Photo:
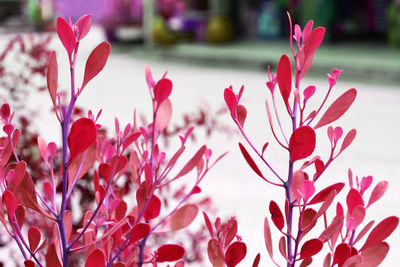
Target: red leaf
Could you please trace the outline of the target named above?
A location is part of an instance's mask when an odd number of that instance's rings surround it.
[[[83,82],[80,90],[82,90],[90,80],[94,78],[104,67],[107,61],[110,51],[111,47],[109,43],[107,42],[103,42],[97,46],[92,52],[89,56],[86,62]]]
[[[300,187],[300,191],[305,201],[306,202],[315,192],[314,182],[309,180],[303,180]]]
[[[209,240],[207,249],[209,261],[212,263],[213,267],[224,267],[225,265],[223,256],[219,248],[217,240],[213,239]]]
[[[241,143],[239,143],[239,147],[243,156],[248,164],[253,170],[256,174],[265,180],[265,179],[261,172],[254,161],[249,154],[245,148]]]
[[[310,97],[311,98],[314,94],[316,89],[316,87],[312,85],[310,86],[309,86],[303,91],[304,99],[304,103],[306,103]]]
[[[87,118],[81,118],[74,122],[70,130],[68,137],[68,145],[70,152],[70,162],[71,164],[76,157],[87,149],[96,141],[97,133],[96,127],[93,121]]]
[[[121,200],[115,210],[115,217],[117,221],[120,221],[125,217],[127,209],[127,205],[125,201]]]
[[[365,217],[366,213],[366,211],[364,207],[360,205],[359,205],[355,207],[350,215],[350,217],[354,219],[353,223],[353,227],[355,227],[352,229],[351,230],[355,230],[353,229],[356,227],[361,224]],[[350,228],[349,230],[350,231]]]
[[[159,216],[161,208],[161,202],[159,198],[155,195],[153,195],[150,200],[146,209],[143,216],[148,221],[155,218]]]
[[[157,82],[154,88],[154,100],[155,100],[157,104],[157,108],[159,108],[162,103],[170,96],[172,89],[173,86],[172,81],[166,78],[163,78]]]
[[[91,14],[87,15],[85,15],[81,16],[75,24],[75,25],[78,29],[78,32],[77,37],[78,41],[82,40],[88,33],[90,29],[91,25]]]
[[[150,230],[150,225],[146,223],[137,223],[132,229],[130,233],[130,237],[129,244],[135,243],[136,242],[148,235]]]
[[[100,175],[104,178],[106,182],[108,182],[110,178],[111,174],[111,165],[108,163],[101,163],[99,166],[99,171]]]
[[[246,255],[247,251],[247,247],[246,247],[245,243],[237,241],[236,241],[229,246],[225,254],[225,258],[228,266],[232,267],[236,266],[239,262],[243,260]]]
[[[8,214],[10,217],[11,218],[13,217],[18,206],[17,201],[14,195],[9,189],[5,190],[2,196],[2,198],[3,202],[7,209]]]
[[[258,267],[260,260],[260,253],[258,253],[255,258],[253,262],[252,267]]]
[[[338,119],[347,111],[354,101],[356,97],[357,93],[356,89],[352,88],[344,93],[332,103],[330,107],[329,107],[321,118],[319,122],[314,126],[314,129],[316,129],[337,120]]]
[[[326,199],[329,195],[331,191],[335,190],[337,195],[341,190],[342,190],[345,184],[343,183],[338,183],[331,185],[322,190],[314,196],[312,200],[307,205],[319,203],[325,201]]]
[[[321,44],[324,37],[325,32],[325,28],[322,27],[318,27],[312,31],[309,35],[309,36],[303,32],[303,39],[305,42],[304,47],[302,51],[302,55],[300,57],[301,72],[300,76],[301,80],[307,73],[312,63],[313,57],[316,50],[320,45]],[[307,32],[312,29],[312,24],[307,24],[305,30],[307,28]],[[309,25],[311,25],[311,27],[306,28]]]
[[[75,35],[70,26],[63,18],[59,17],[58,16],[57,23],[57,31],[58,35],[70,58],[71,58],[72,52],[74,51],[76,43]]]
[[[57,255],[56,249],[54,243],[51,243],[48,249],[45,257],[46,267],[62,267],[62,265]]]
[[[41,234],[40,230],[36,227],[35,226],[31,226],[28,231],[28,237],[29,245],[30,249],[34,252],[38,246],[40,242],[41,238]]]
[[[170,226],[172,231],[176,231],[185,228],[191,224],[194,220],[196,217],[198,212],[198,208],[197,205],[193,204],[188,204],[184,206],[183,206],[173,213],[173,214],[170,219],[171,226]]]
[[[68,169],[68,177],[69,181],[68,186],[68,190],[70,190],[70,187],[80,179],[93,167],[93,163],[95,162],[97,149],[97,143],[95,142],[88,148],[87,152],[83,153],[82,153],[75,158],[71,163]]]
[[[292,70],[290,58],[285,54],[286,55],[282,55],[278,64],[277,71],[277,80],[281,94],[285,104],[288,111],[289,112],[290,111],[289,98],[291,92],[292,80]]]
[[[176,261],[180,259],[184,256],[185,252],[185,250],[182,246],[175,244],[166,244],[162,246],[157,249],[156,254],[156,258],[157,262]]]
[[[56,55],[54,51],[52,51],[49,57],[47,68],[47,85],[50,96],[54,107],[54,111],[57,112],[57,104],[56,99],[58,83],[58,67],[57,62]]]
[[[236,120],[237,118],[237,109],[238,101],[236,96],[232,89],[228,88],[227,87],[224,91],[224,99],[233,119]]]
[[[384,241],[387,237],[391,235],[393,231],[397,228],[399,222],[399,218],[395,216],[391,216],[391,217],[386,218],[377,225],[374,228],[370,233],[365,243],[361,249],[360,250],[360,251],[364,250],[381,242],[382,241]]]
[[[333,260],[333,265],[337,264],[340,266],[349,258],[351,254],[351,250],[350,246],[346,243],[342,243],[338,245],[335,250]]]
[[[160,105],[156,115],[156,122],[155,124],[157,129],[161,132],[162,132],[165,130],[169,123],[171,119],[172,115],[172,105],[170,100],[168,99],[167,99],[163,101],[161,105]]]
[[[373,190],[369,199],[367,206],[368,207],[378,200],[383,196],[387,189],[389,184],[388,183],[387,181],[382,181],[378,183]]]
[[[106,265],[106,259],[105,254],[103,250],[99,248],[94,249],[89,255],[86,260],[85,267],[105,267]]]
[[[35,262],[31,260],[25,260],[24,263],[25,267],[35,267]]]
[[[214,238],[213,234],[213,230],[211,222],[208,216],[204,211],[203,214],[203,215],[206,226],[209,232],[211,237]]]
[[[301,126],[295,130],[292,134],[290,138],[289,145],[289,149],[292,162],[305,158],[311,155],[315,148],[316,140],[316,136],[314,131],[311,127],[307,126]]]
[[[18,224],[21,229],[22,227],[24,222],[25,216],[25,209],[22,205],[18,205],[18,207],[15,212],[15,216]]]
[[[10,115],[11,111],[10,112],[10,107],[8,103],[5,103],[1,106],[0,111],[0,117],[4,119],[6,121],[7,121]]]
[[[317,239],[313,239],[306,241],[301,248],[300,255],[300,259],[298,260],[311,257],[316,254],[321,250],[323,246],[323,242],[321,240]]]
[[[245,121],[246,120],[247,112],[246,108],[242,105],[238,105],[237,110],[237,114],[238,120],[239,122],[243,129]]]
[[[364,206],[364,202],[361,195],[358,190],[357,190],[353,188],[353,189],[350,190],[347,196],[346,201],[348,208],[348,210],[350,214],[352,213],[354,208],[359,205]]]
[[[271,202],[270,200],[269,210],[271,214],[271,218],[275,225],[279,230],[282,230],[284,226],[284,218],[282,213],[279,207],[276,202],[272,200]]]
[[[363,257],[363,261],[360,267],[375,267],[379,265],[384,259],[386,256],[389,250],[390,246],[385,242],[382,242],[375,244],[361,251],[360,255]]]
[[[175,179],[184,175],[191,171],[193,168],[197,166],[199,162],[202,158],[207,147],[204,144],[196,153],[186,164],[182,169],[176,176],[174,179]]]

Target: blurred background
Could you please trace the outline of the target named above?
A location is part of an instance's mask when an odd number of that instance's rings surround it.
[[[0,0],[0,103],[9,101],[22,129],[26,132],[24,151],[29,155],[38,133],[47,141],[59,142],[58,122],[51,112],[51,102],[47,93],[45,77],[48,54],[52,50],[56,50],[59,67],[60,90],[68,90],[69,79],[66,53],[55,33],[55,20],[59,15],[74,22],[83,14],[93,14],[94,25],[88,36],[81,42],[77,65],[77,81],[81,81],[86,59],[94,47],[105,39],[112,43],[111,55],[104,70],[87,86],[78,103],[82,117],[90,109],[94,111],[103,110],[100,123],[112,132],[114,117],[118,117],[122,125],[132,121],[134,107],[140,113],[150,118],[151,104],[144,76],[144,65],[148,64],[157,80],[166,72],[175,85],[171,98],[174,108],[174,112],[171,130],[187,127],[188,123],[196,125],[196,140],[193,140],[193,153],[203,142],[213,149],[215,156],[231,151],[210,173],[202,185],[203,193],[212,199],[213,216],[228,218],[233,215],[238,218],[240,234],[248,246],[248,256],[240,266],[250,266],[257,252],[261,252],[263,266],[270,266],[262,235],[263,221],[267,213],[267,205],[271,199],[283,204],[282,192],[266,184],[254,175],[243,159],[237,146],[237,141],[244,142],[236,133],[229,115],[224,113],[223,90],[232,84],[236,91],[245,84],[243,103],[248,109],[246,131],[258,148],[267,141],[271,141],[267,152],[268,158],[279,173],[286,173],[287,155],[273,142],[266,117],[264,100],[268,92],[265,85],[267,78],[266,69],[269,64],[274,71],[281,55],[290,53],[286,10],[290,12],[293,22],[303,27],[309,19],[313,19],[316,26],[325,26],[327,30],[324,42],[315,54],[313,65],[301,86],[314,85],[318,88],[314,97],[322,101],[328,86],[326,75],[334,68],[345,69],[330,97],[331,102],[346,90],[355,86],[358,91],[357,99],[349,112],[333,126],[343,126],[345,133],[355,127],[358,132],[356,140],[334,163],[319,184],[319,189],[335,182],[346,182],[348,167],[360,177],[372,175],[376,182],[388,179],[390,186],[382,200],[368,210],[366,221],[374,219],[379,221],[388,216],[400,214],[400,174],[400,141],[400,0],[394,0],[145,0]],[[388,239],[392,249],[382,266],[397,266],[400,249],[399,230]],[[316,148],[323,158],[330,146],[325,133],[321,132]],[[19,254],[0,250],[0,260],[7,266],[17,266],[9,259],[18,258]],[[284,112],[284,106],[278,103],[279,112]],[[275,232],[273,238],[276,243],[279,237]],[[204,264],[195,266],[209,266],[206,257]],[[203,223],[199,215],[198,224]]]

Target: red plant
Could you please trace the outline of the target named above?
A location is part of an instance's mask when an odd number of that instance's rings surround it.
[[[247,143],[259,159],[272,174],[275,180],[268,179],[243,144],[239,143],[240,150],[244,158],[253,171],[266,182],[284,189],[286,200],[283,204],[282,212],[278,204],[272,200],[268,206],[272,222],[282,235],[277,246],[288,267],[292,267],[301,262],[300,266],[307,266],[312,263],[314,255],[318,254],[326,243],[331,252],[327,254],[323,266],[377,266],[383,261],[390,247],[385,240],[397,227],[400,218],[393,216],[386,218],[370,232],[364,245],[355,248],[356,243],[369,232],[375,221],[370,222],[360,230],[368,207],[383,195],[388,185],[387,181],[379,182],[371,194],[367,205],[363,199],[363,195],[373,181],[371,176],[364,177],[360,184],[357,177],[355,185],[350,174],[349,180],[350,190],[346,199],[347,213],[344,213],[343,205],[337,202],[336,215],[329,224],[327,213],[335,198],[344,187],[344,183],[337,183],[316,192],[316,183],[330,165],[352,142],[356,136],[356,129],[349,130],[338,147],[344,131],[341,127],[329,126],[343,116],[355,100],[357,92],[353,87],[340,96],[322,113],[323,108],[342,70],[334,69],[328,75],[329,88],[318,109],[307,111],[308,100],[312,97],[316,89],[313,85],[301,87],[300,82],[307,73],[312,63],[315,51],[320,46],[326,30],[322,27],[313,28],[313,21],[309,21],[302,31],[298,24],[294,28],[294,35],[289,15],[290,29],[290,45],[293,56],[292,62],[287,54],[281,57],[275,74],[271,73],[269,67],[267,86],[271,95],[274,115],[271,111],[271,102],[265,101],[269,123],[275,140],[289,154],[288,175],[278,173],[264,155],[269,143],[265,143],[261,149],[257,148],[246,134],[244,128],[247,111],[240,101],[245,87],[242,86],[238,94],[234,93],[232,86],[224,90],[224,98],[232,118]],[[316,136],[323,126],[328,126],[327,130],[328,139],[331,145],[330,154],[326,159],[314,153],[316,142]],[[275,88],[277,85],[291,123],[291,129],[285,129],[281,123],[282,117],[276,106]],[[264,233],[267,250],[274,263],[280,266],[275,259],[269,219],[265,217]],[[325,228],[317,238],[306,236],[321,218],[324,222]],[[213,262],[214,252],[209,250],[209,256],[213,266],[221,266]],[[257,266],[261,258],[258,254],[252,266]],[[274,121],[278,124],[280,134],[275,130]],[[294,48],[293,39],[297,42]]]
[[[57,20],[58,36],[67,52],[70,64],[71,85],[69,102],[63,103],[58,87],[58,66],[55,52],[51,52],[47,68],[47,86],[54,110],[62,131],[61,155],[57,154],[56,143],[46,141],[39,137],[37,143],[49,179],[32,179],[29,168],[17,153],[21,131],[13,126],[13,115],[7,102],[1,106],[1,119],[5,136],[0,138],[0,185],[2,192],[2,204],[0,208],[0,220],[8,233],[16,242],[23,256],[25,266],[60,266],[81,265],[90,266],[141,266],[146,263],[156,266],[158,262],[177,262],[174,266],[182,266],[186,248],[179,244],[149,243],[161,233],[178,231],[189,226],[196,217],[201,204],[194,196],[201,192],[199,184],[208,172],[221,157],[211,161],[212,151],[203,144],[185,165],[180,163],[186,148],[186,142],[192,129],[180,136],[181,145],[171,157],[162,151],[158,143],[160,135],[167,126],[172,115],[172,108],[169,98],[174,84],[165,75],[158,81],[154,80],[149,69],[145,71],[153,107],[153,118],[151,124],[139,126],[136,120],[120,129],[119,119],[115,119],[115,138],[108,138],[97,122],[101,112],[96,115],[89,111],[87,116],[72,121],[76,103],[83,91],[105,66],[110,52],[110,45],[106,42],[99,44],[88,57],[81,86],[76,88],[75,73],[75,64],[80,42],[88,33],[91,25],[91,17],[87,15],[80,18],[74,25],[61,18]],[[84,177],[88,177],[94,191],[94,204],[86,210],[78,228],[72,224],[77,217],[71,204],[74,193]],[[191,187],[180,189],[177,202],[174,206],[165,201],[163,192],[172,188],[176,180],[194,173],[196,177]],[[27,232],[21,229],[27,222],[24,213],[30,214],[32,209],[43,223],[36,226],[26,224]],[[52,234],[47,233],[49,227]]]

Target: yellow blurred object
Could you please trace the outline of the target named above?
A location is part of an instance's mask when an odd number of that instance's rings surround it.
[[[161,44],[165,45],[172,44],[176,43],[177,39],[177,36],[168,30],[165,20],[161,17],[159,16],[154,19],[152,32],[153,34],[154,42],[158,44]]]
[[[206,33],[206,40],[211,43],[225,43],[231,41],[233,38],[233,26],[231,20],[226,16],[220,15],[216,15],[211,18],[208,23]]]

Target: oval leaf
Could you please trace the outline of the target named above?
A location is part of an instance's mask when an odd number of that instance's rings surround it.
[[[323,246],[323,242],[319,239],[313,239],[306,241],[301,248],[300,255],[300,259],[308,258],[311,257],[316,254],[321,250]]]
[[[60,40],[67,51],[68,54],[70,58],[75,48],[76,42],[75,36],[70,26],[63,18],[59,17],[58,16],[57,23],[57,32]]]
[[[357,93],[356,89],[352,88],[344,93],[331,104],[331,105],[326,111],[319,121],[314,127],[314,129],[316,129],[337,120],[338,119],[347,111],[354,101],[356,97]]]
[[[182,246],[175,244],[166,244],[162,246],[156,251],[156,258],[157,262],[176,261],[180,259],[184,256],[185,252],[185,250]]]
[[[92,52],[89,56],[86,63],[84,77],[81,89],[82,90],[90,80],[94,78],[104,67],[107,61],[110,51],[111,47],[109,43],[107,42],[103,42],[97,46]]]
[[[288,55],[284,54],[285,55],[282,55],[278,64],[277,71],[277,80],[281,94],[285,104],[288,111],[290,111],[289,101],[289,97],[291,92],[292,80],[292,70],[290,58],[289,59]]]
[[[38,246],[40,242],[41,238],[41,234],[40,230],[36,227],[35,226],[31,226],[28,231],[28,237],[29,245],[30,249],[34,252]]]
[[[105,267],[106,265],[106,261],[105,254],[103,250],[99,248],[97,248],[91,252],[87,258],[85,265],[85,267]]]
[[[150,225],[146,223],[138,223],[133,227],[131,231],[130,236],[129,244],[135,243],[136,242],[148,235],[148,234],[150,230]]]
[[[155,195],[153,195],[150,200],[146,209],[143,216],[148,221],[153,219],[159,216],[161,208],[161,200]]]
[[[295,130],[292,134],[290,138],[289,145],[289,149],[292,163],[300,159],[306,158],[312,154],[315,148],[316,140],[316,136],[314,131],[311,127],[307,126],[301,126]]]
[[[387,218],[382,221],[377,225],[374,228],[370,233],[365,243],[361,249],[360,251],[364,250],[369,247],[373,246],[385,240],[397,227],[399,222],[399,218],[395,216],[392,216]]]
[[[283,229],[284,225],[284,218],[282,213],[279,207],[275,201],[270,201],[269,210],[271,214],[271,218],[275,225],[280,231]]]
[[[93,121],[87,118],[81,118],[74,122],[70,130],[68,137],[68,146],[70,150],[70,163],[80,154],[90,147],[96,140],[97,134],[96,126]]]
[[[228,265],[228,266],[232,267],[236,266],[239,262],[243,260],[246,255],[247,251],[247,247],[246,247],[245,243],[237,241],[237,242],[232,243],[228,248],[225,254],[225,259]]]
[[[173,214],[170,220],[171,224],[171,229],[172,231],[176,231],[185,228],[191,224],[194,220],[196,217],[198,212],[198,208],[197,205],[193,204],[188,204],[180,208],[175,212]]]

